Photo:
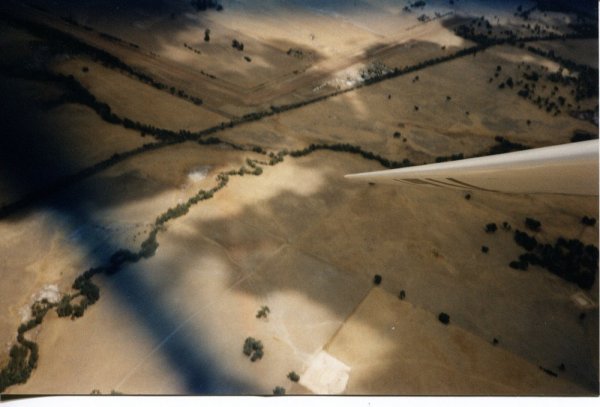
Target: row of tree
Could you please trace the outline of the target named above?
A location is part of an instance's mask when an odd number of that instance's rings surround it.
[[[130,66],[119,58],[103,50],[90,45],[80,40],[72,35],[54,28],[35,22],[14,17],[9,20],[7,16],[1,16],[11,23],[23,27],[34,35],[39,36],[57,44],[56,50],[67,49],[70,54],[81,54],[87,56],[106,67],[117,70],[159,90],[166,91],[170,90],[169,86],[156,80],[147,74]],[[186,93],[185,91],[177,90],[174,95],[200,106],[203,102],[201,98]]]

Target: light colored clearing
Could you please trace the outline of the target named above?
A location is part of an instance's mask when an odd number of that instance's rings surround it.
[[[44,299],[51,303],[57,303],[60,299],[61,295],[58,286],[55,284],[47,284],[39,291],[32,296],[31,304],[24,306],[19,309],[19,314],[21,317],[21,322],[27,322],[31,317],[31,305],[36,302],[40,302]]]
[[[578,308],[585,309],[593,309],[598,307],[598,304],[593,301],[586,293],[582,292],[577,292],[579,293],[576,293],[571,296],[571,300],[576,304]]]
[[[193,183],[197,183],[201,181],[206,178],[209,172],[211,167],[209,166],[201,166],[196,168],[189,172],[188,176],[188,180]]]
[[[60,298],[60,293],[57,284],[48,284],[41,289],[34,297],[34,301],[41,301],[45,299],[51,302],[57,302]]]
[[[301,377],[300,384],[306,387],[316,394],[326,395],[343,393],[346,388],[349,379],[350,367],[324,351],[320,351],[312,360],[308,368]]]

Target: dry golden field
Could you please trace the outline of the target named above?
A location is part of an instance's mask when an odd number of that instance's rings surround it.
[[[598,196],[525,195],[350,183],[344,174],[382,170],[381,160],[423,164],[454,155],[485,155],[498,145],[497,136],[529,148],[568,143],[576,132],[597,136],[598,95],[576,100],[573,81],[551,82],[547,74],[566,69],[564,59],[597,71],[598,39],[528,40],[525,45],[502,43],[452,58],[452,54],[477,45],[454,30],[484,14],[498,30],[507,27],[528,36],[514,1],[496,8],[471,1],[453,7],[442,1],[403,11],[410,1],[368,0],[352,6],[276,1],[223,1],[224,11],[198,11],[186,1],[165,2],[156,10],[73,7],[68,15],[66,0],[49,10],[38,0],[37,8],[10,1],[2,5],[0,83],[4,109],[0,178],[0,309],[0,370],[15,359],[10,353],[21,324],[31,320],[30,305],[45,298],[50,310],[23,337],[37,344],[39,357],[23,383],[7,385],[3,394],[227,394],[271,394],[278,385],[288,394],[481,395],[598,395],[598,275],[587,290],[533,265],[526,272],[508,267],[523,251],[513,240],[514,229],[525,230],[526,217],[541,221],[538,242],[552,244],[561,236],[598,247],[598,225],[583,226],[582,216],[598,218]],[[86,294],[72,284],[86,269],[104,267],[90,279],[99,289],[99,299],[80,316],[58,317],[61,297],[76,305]],[[576,14],[536,11],[529,17],[554,33],[568,33]],[[562,101],[549,110],[517,94],[533,71],[537,73],[535,96]],[[408,73],[370,83],[360,75],[383,64],[388,69],[421,66]],[[124,249],[137,254],[153,236],[158,245],[153,254],[117,264],[113,254]],[[351,145],[380,159],[328,149],[293,154],[312,145]],[[262,341],[265,356],[252,363],[242,351],[247,336]],[[512,229],[485,233],[485,225],[509,223]],[[528,46],[560,56],[564,61],[529,50]],[[437,321],[442,311],[451,317],[448,326]],[[244,43],[243,52],[231,47],[233,38]],[[255,317],[263,305],[271,310],[265,318]],[[297,383],[286,377],[292,370],[301,377]],[[211,40],[202,39],[209,27]]]

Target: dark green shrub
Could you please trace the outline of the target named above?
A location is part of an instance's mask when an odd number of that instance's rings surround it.
[[[530,251],[534,250],[537,245],[537,240],[533,237],[529,236],[527,233],[516,230],[514,235],[514,239],[517,244],[525,249],[525,250]]]
[[[525,224],[527,228],[533,231],[537,232],[540,230],[541,226],[541,222],[535,219],[527,217],[525,221]]]
[[[493,233],[497,231],[497,225],[494,223],[490,223],[486,225],[485,229],[486,233]]]
[[[449,324],[450,320],[450,319],[449,315],[443,312],[439,314],[438,319],[440,322],[446,325]]]

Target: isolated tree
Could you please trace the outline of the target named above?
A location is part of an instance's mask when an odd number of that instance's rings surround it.
[[[439,314],[438,318],[440,322],[446,325],[449,324],[450,319],[449,315],[443,312]]]
[[[243,352],[246,356],[250,356],[250,360],[253,362],[257,360],[262,358],[264,354],[262,342],[252,337],[248,337],[245,341],[243,347]]]
[[[497,225],[494,223],[490,223],[486,225],[485,230],[488,233],[492,233],[496,232],[497,228]]]
[[[300,377],[295,371],[291,371],[287,376],[290,380],[294,382],[298,382],[300,378]]]
[[[285,388],[278,386],[273,389],[273,394],[276,395],[285,395],[286,391],[285,392]]]
[[[207,28],[204,33],[204,40],[205,42],[209,42],[210,40],[210,29]]]

